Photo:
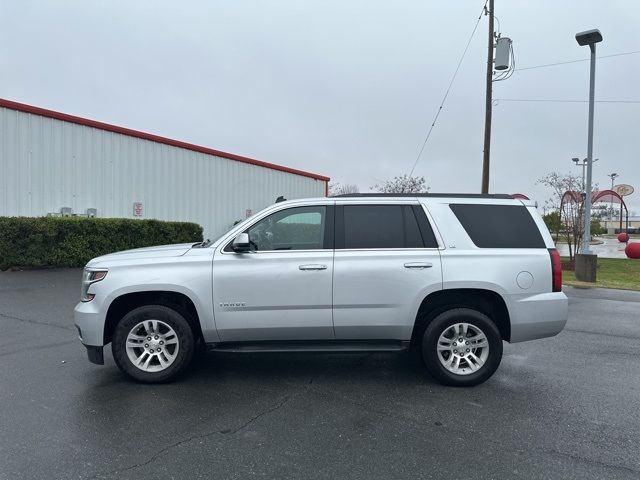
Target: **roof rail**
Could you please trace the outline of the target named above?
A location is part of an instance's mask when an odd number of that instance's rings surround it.
[[[514,199],[510,194],[489,194],[467,193],[354,193],[352,194],[342,194],[333,196],[332,198],[345,198],[380,197],[384,198],[389,197],[438,197],[461,198],[476,198],[499,199]]]

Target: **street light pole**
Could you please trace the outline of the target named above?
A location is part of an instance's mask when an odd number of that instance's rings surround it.
[[[611,180],[611,190],[613,190],[614,184],[614,180],[620,175],[614,172],[606,176],[609,176]],[[610,220],[613,221],[613,196],[611,196],[610,205]]]
[[[596,48],[595,43],[589,43],[591,53],[590,66],[590,79],[589,102],[588,137],[587,164],[587,173],[585,195],[584,239],[582,253],[591,255],[590,245],[591,233],[590,229],[591,223],[591,207],[592,197],[591,193],[592,187],[592,166],[593,144],[594,103],[595,77],[595,58]]]
[[[576,34],[576,40],[580,46],[588,45],[590,49],[590,77],[589,100],[588,135],[587,158],[587,173],[585,194],[584,229],[583,248],[580,257],[576,257],[576,278],[580,280],[586,280],[591,282],[595,282],[597,264],[596,266],[597,256],[592,254],[590,249],[591,231],[590,231],[592,195],[592,174],[593,140],[594,106],[595,74],[596,48],[595,44],[602,41],[602,36],[599,30],[595,29]]]
[[[580,188],[581,186],[581,191],[584,192],[585,188],[585,172],[584,168],[585,166],[585,162],[580,163],[580,159],[576,157],[572,158],[572,160],[575,164],[575,166],[582,166],[582,172],[581,183]]]
[[[574,157],[572,160],[575,164],[576,166],[580,166],[582,168],[581,187],[582,193],[586,192],[585,191],[585,168],[587,164],[587,159],[585,158],[581,163],[579,159]],[[592,159],[592,164],[597,162],[600,159]]]

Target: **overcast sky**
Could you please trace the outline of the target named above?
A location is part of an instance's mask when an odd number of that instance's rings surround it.
[[[0,0],[0,97],[149,132],[330,176],[334,182],[357,184],[363,192],[382,180],[409,172],[482,7],[483,1],[376,0],[148,1],[56,1]],[[522,192],[541,201],[549,194],[534,181],[549,171],[581,173],[569,159],[586,156],[587,103],[531,103],[498,101],[494,109],[490,191],[507,193]],[[640,50],[640,4],[636,1],[540,1],[495,0],[501,35],[512,38],[517,68],[587,58],[589,48],[576,45],[575,32],[598,27],[604,36],[597,53],[606,55]],[[483,16],[449,97],[415,172],[424,176],[433,191],[478,192],[480,187],[483,139],[487,17]],[[628,201],[640,214],[640,104],[596,104],[594,181],[610,186],[607,173],[619,172],[619,183],[633,184],[637,191]],[[518,71],[509,80],[494,84],[494,99],[588,99],[588,61],[560,66]],[[640,54],[600,59],[597,66],[596,98],[602,100],[640,100]]]

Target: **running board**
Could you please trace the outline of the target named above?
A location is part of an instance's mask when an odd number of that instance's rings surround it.
[[[331,352],[344,353],[353,352],[357,353],[364,352],[396,352],[408,350],[410,341],[292,341],[290,342],[224,342],[207,344],[207,348],[213,351],[224,352],[247,353],[274,353],[297,352]]]

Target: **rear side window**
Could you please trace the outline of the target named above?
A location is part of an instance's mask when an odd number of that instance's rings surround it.
[[[337,234],[343,233],[343,243],[338,238],[336,248],[357,249],[375,248],[379,249],[398,248],[425,248],[425,242],[423,238],[423,230],[433,233],[429,225],[420,225],[411,205],[345,205],[342,211],[342,221],[338,220],[342,227],[338,229]],[[430,239],[427,247],[436,247]]]
[[[535,222],[526,207],[515,205],[467,204],[451,204],[450,207],[475,245],[481,248],[547,248]]]

